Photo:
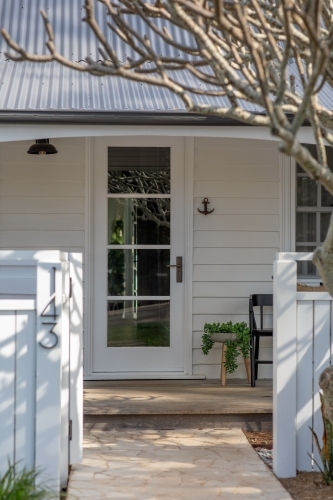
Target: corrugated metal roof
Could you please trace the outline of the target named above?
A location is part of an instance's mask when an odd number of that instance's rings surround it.
[[[66,111],[125,112],[129,111],[154,112],[165,112],[184,111],[185,107],[182,101],[172,93],[165,89],[118,78],[98,77],[76,72],[55,63],[34,64],[29,62],[15,63],[5,60],[4,52],[8,50],[6,42],[0,36],[0,109],[18,111],[28,110],[49,111]],[[100,58],[98,51],[98,43],[86,24],[81,21],[85,13],[83,8],[84,0],[0,0],[0,26],[6,28],[17,42],[31,52],[39,54],[48,53],[45,46],[46,36],[44,27],[39,11],[44,8],[48,13],[54,30],[58,51],[69,59],[77,61],[83,60],[88,54],[96,60]],[[189,57],[173,47],[164,43],[154,32],[150,31],[140,18],[129,16],[132,27],[148,35],[157,52],[174,57]],[[106,26],[107,20],[104,6],[96,0],[96,17],[122,61],[133,55],[126,45]],[[229,106],[227,98],[216,98],[195,95],[194,100],[199,104]],[[188,71],[177,74],[178,80],[190,86],[200,85],[203,90],[212,87],[197,81]],[[176,41],[191,43],[191,37],[188,33],[173,26],[167,27]],[[331,107],[333,95],[330,87],[322,90],[320,99],[324,105]],[[260,107],[247,103],[241,103],[246,110],[260,112]],[[162,25],[164,21],[157,20]],[[292,73],[294,67],[290,65]]]
[[[8,49],[6,42],[0,36],[0,110],[28,110],[49,111],[53,110],[117,112],[135,111],[160,112],[184,111],[185,107],[182,101],[171,92],[165,89],[118,78],[98,77],[76,72],[55,63],[34,64],[29,62],[15,63],[5,60],[4,54]],[[86,24],[81,21],[85,13],[83,8],[84,0],[0,0],[0,26],[7,29],[15,41],[33,53],[42,54],[48,53],[45,46],[46,38],[44,26],[39,12],[42,8],[47,11],[54,30],[58,50],[66,57],[75,61],[83,60],[88,54],[96,60],[100,58],[97,41]],[[128,48],[107,26],[107,18],[105,8],[100,2],[95,1],[96,17],[122,61],[134,55]],[[174,57],[189,57],[173,47],[166,44],[137,17],[129,16],[129,20],[134,28],[148,35],[157,52]],[[228,106],[228,100],[224,98],[208,98],[204,96],[194,96],[195,101],[199,104]],[[202,89],[213,88],[197,81],[188,71],[175,76],[180,81],[192,87],[196,82]],[[176,41],[190,43],[192,38],[188,33],[169,25],[168,29]],[[258,107],[245,103],[246,108],[252,111],[259,111]],[[161,20],[157,20],[161,25],[166,24]]]

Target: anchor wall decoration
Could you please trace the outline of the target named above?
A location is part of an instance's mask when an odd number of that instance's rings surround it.
[[[205,215],[211,214],[214,210],[215,209],[210,210],[209,211],[207,207],[209,203],[210,204],[210,202],[208,200],[208,198],[204,198],[202,202],[204,206],[204,210],[203,211],[198,208],[197,209],[199,212]]]

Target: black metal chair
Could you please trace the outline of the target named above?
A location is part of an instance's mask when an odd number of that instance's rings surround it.
[[[260,337],[273,337],[273,329],[267,329],[263,328],[263,321],[264,307],[273,307],[273,294],[255,294],[250,296],[249,301],[249,320],[251,339],[251,386],[255,388],[256,381],[258,377],[258,364],[272,364],[273,361],[259,360],[259,347]],[[257,326],[254,310],[255,306],[260,308],[260,329]]]

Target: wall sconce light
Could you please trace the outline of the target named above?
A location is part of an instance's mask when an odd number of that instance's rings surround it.
[[[49,139],[37,139],[35,144],[31,145],[27,152],[29,154],[34,154],[43,155],[54,154],[58,153],[58,152],[54,145],[53,145],[49,143]]]

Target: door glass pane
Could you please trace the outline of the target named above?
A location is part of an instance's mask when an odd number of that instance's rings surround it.
[[[331,214],[332,213],[321,213],[320,216],[320,239],[322,243],[324,241],[328,230]]]
[[[148,147],[108,147],[108,193],[130,193],[170,194],[170,148]]]
[[[317,189],[316,182],[308,177],[297,177],[297,206],[317,206]]]
[[[170,347],[170,301],[146,301],[138,300],[136,301],[108,301],[108,326],[107,347],[143,347],[147,346],[160,347]]]
[[[132,296],[170,296],[170,270],[167,266],[170,262],[170,250],[166,249],[128,249],[124,250],[120,249],[108,249],[108,296],[119,296],[123,295]]]
[[[297,213],[296,222],[296,242],[316,242],[316,213]]]
[[[162,245],[170,245],[170,198],[153,199],[139,198],[108,198],[108,244],[136,244],[143,245],[147,244]]]

